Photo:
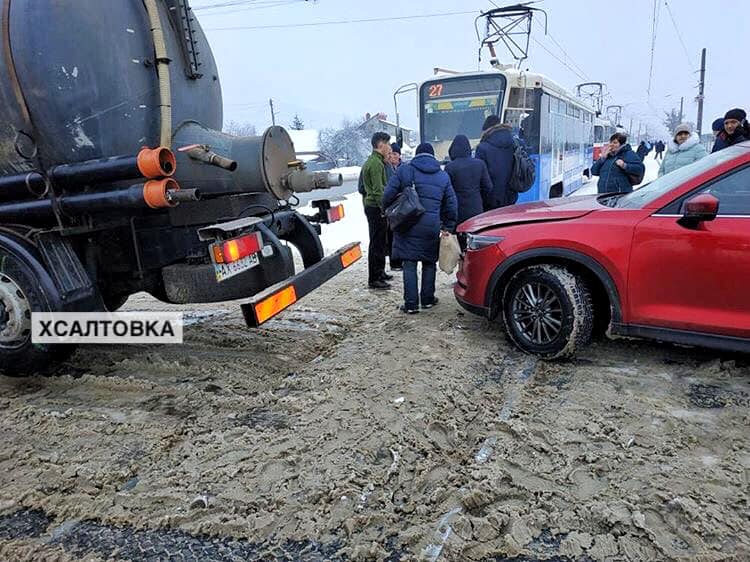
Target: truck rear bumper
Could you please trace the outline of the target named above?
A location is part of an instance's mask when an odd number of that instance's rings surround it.
[[[328,281],[360,259],[362,255],[359,241],[345,246],[334,253],[300,272],[262,291],[241,305],[242,310],[246,323],[249,327],[258,327],[301,299],[321,285]]]

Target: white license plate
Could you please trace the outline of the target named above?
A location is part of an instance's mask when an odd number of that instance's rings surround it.
[[[259,263],[259,258],[257,254],[252,254],[234,262],[227,264],[214,264],[217,281],[220,282],[250,269],[258,265]]]

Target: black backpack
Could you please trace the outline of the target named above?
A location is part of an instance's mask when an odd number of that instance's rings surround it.
[[[529,190],[535,182],[536,172],[534,163],[520,143],[516,142],[513,155],[513,170],[509,182],[509,188],[516,193],[523,193]]]

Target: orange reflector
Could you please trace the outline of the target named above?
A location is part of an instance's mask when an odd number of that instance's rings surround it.
[[[357,261],[362,257],[362,252],[359,244],[347,251],[341,255],[341,261],[344,268],[348,267]]]
[[[260,324],[268,320],[293,304],[298,300],[294,286],[290,285],[265,299],[254,305],[257,322]]]
[[[340,204],[335,207],[330,208],[327,212],[328,218],[329,223],[336,222],[344,218],[345,214],[344,208],[343,204]]]

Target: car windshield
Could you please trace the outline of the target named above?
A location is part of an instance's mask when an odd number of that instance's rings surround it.
[[[746,149],[738,147],[731,147],[710,155],[689,165],[680,168],[653,181],[630,193],[623,196],[612,202],[612,206],[619,208],[642,208],[690,179],[707,171],[716,166],[731,160],[741,155]]]

